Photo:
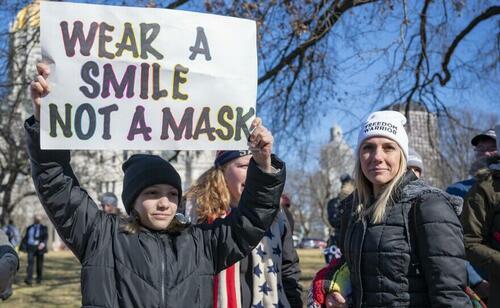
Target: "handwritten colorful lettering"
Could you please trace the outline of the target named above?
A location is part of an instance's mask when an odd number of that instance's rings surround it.
[[[43,100],[41,118],[41,146],[45,149],[158,149],[162,150],[245,149],[251,121],[255,115],[257,78],[256,35],[255,23],[249,20],[174,10],[49,2],[41,2],[41,37],[43,58],[51,65],[50,85],[51,93]]]

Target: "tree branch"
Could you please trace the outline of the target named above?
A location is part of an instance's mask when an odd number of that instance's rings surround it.
[[[262,84],[273,76],[277,74],[286,66],[290,64],[301,54],[310,47],[314,45],[326,36],[337,21],[341,16],[344,13],[351,8],[369,3],[379,1],[377,0],[356,1],[350,0],[352,1],[347,1],[340,6],[338,6],[336,1],[331,5],[329,9],[326,9],[323,15],[318,18],[318,25],[314,30],[310,38],[299,45],[293,50],[281,59],[276,65],[266,72],[258,80],[258,84]]]
[[[409,94],[406,99],[407,105],[406,112],[408,112],[409,104],[414,94],[420,86],[420,76],[422,64],[424,59],[427,58],[426,48],[427,48],[426,26],[427,20],[427,10],[431,1],[432,0],[426,0],[420,14],[420,28],[419,32],[421,40],[421,50],[415,71],[415,83]]]
[[[457,47],[467,34],[471,32],[479,23],[492,17],[500,14],[500,6],[491,6],[481,14],[473,19],[455,38],[443,57],[443,61],[441,65],[444,74],[444,78],[440,73],[435,73],[431,79],[438,78],[441,86],[445,86],[451,78],[451,74],[448,68],[449,63],[454,52]]]
[[[190,0],[178,0],[176,1],[175,1],[166,6],[167,9],[173,9],[177,8],[181,6]]]

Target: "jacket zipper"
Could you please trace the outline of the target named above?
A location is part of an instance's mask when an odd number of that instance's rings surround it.
[[[362,218],[362,224],[363,228],[361,241],[360,242],[359,253],[357,259],[358,273],[358,277],[360,285],[360,299],[359,306],[362,307],[363,305],[363,286],[361,272],[361,259],[364,242],[367,227],[366,222],[364,218]]]
[[[166,250],[165,252],[165,246],[160,236],[160,235],[157,234],[157,238],[160,243],[161,254],[162,258],[161,265],[161,303],[160,307],[165,307],[165,259]]]

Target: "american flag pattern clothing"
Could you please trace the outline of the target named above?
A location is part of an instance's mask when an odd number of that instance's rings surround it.
[[[253,270],[253,290],[252,307],[258,308],[263,307],[291,307],[284,291],[280,270],[282,267],[282,237],[284,233],[285,223],[286,216],[280,211],[276,220],[272,225],[256,248],[252,250],[251,255]]]
[[[231,266],[226,269],[221,271],[214,278],[214,298],[213,307],[230,308],[241,308],[241,301],[240,270],[240,263],[238,262]],[[213,223],[214,219],[209,219],[207,223]],[[229,214],[227,213],[220,218],[223,218]]]
[[[251,253],[249,257],[252,263],[252,295],[251,308],[278,307],[290,307],[283,286],[281,277],[282,259],[282,239],[285,229],[286,217],[281,210],[277,217],[261,241]],[[238,262],[220,273],[215,277],[214,284],[214,307],[225,308],[241,308],[240,264]]]
[[[235,308],[241,308],[241,301],[240,270],[240,263],[238,262],[228,268],[222,271],[216,276],[214,278],[214,307]]]

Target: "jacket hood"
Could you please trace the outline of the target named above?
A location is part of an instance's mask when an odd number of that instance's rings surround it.
[[[449,194],[442,190],[438,188],[431,186],[420,179],[417,179],[415,175],[411,172],[407,172],[402,181],[400,188],[399,196],[398,200],[401,201],[406,202],[410,201],[411,202],[415,200],[422,201],[427,200],[431,198],[440,198],[444,199],[447,203],[451,205],[458,217],[461,213],[463,208],[463,198]]]

